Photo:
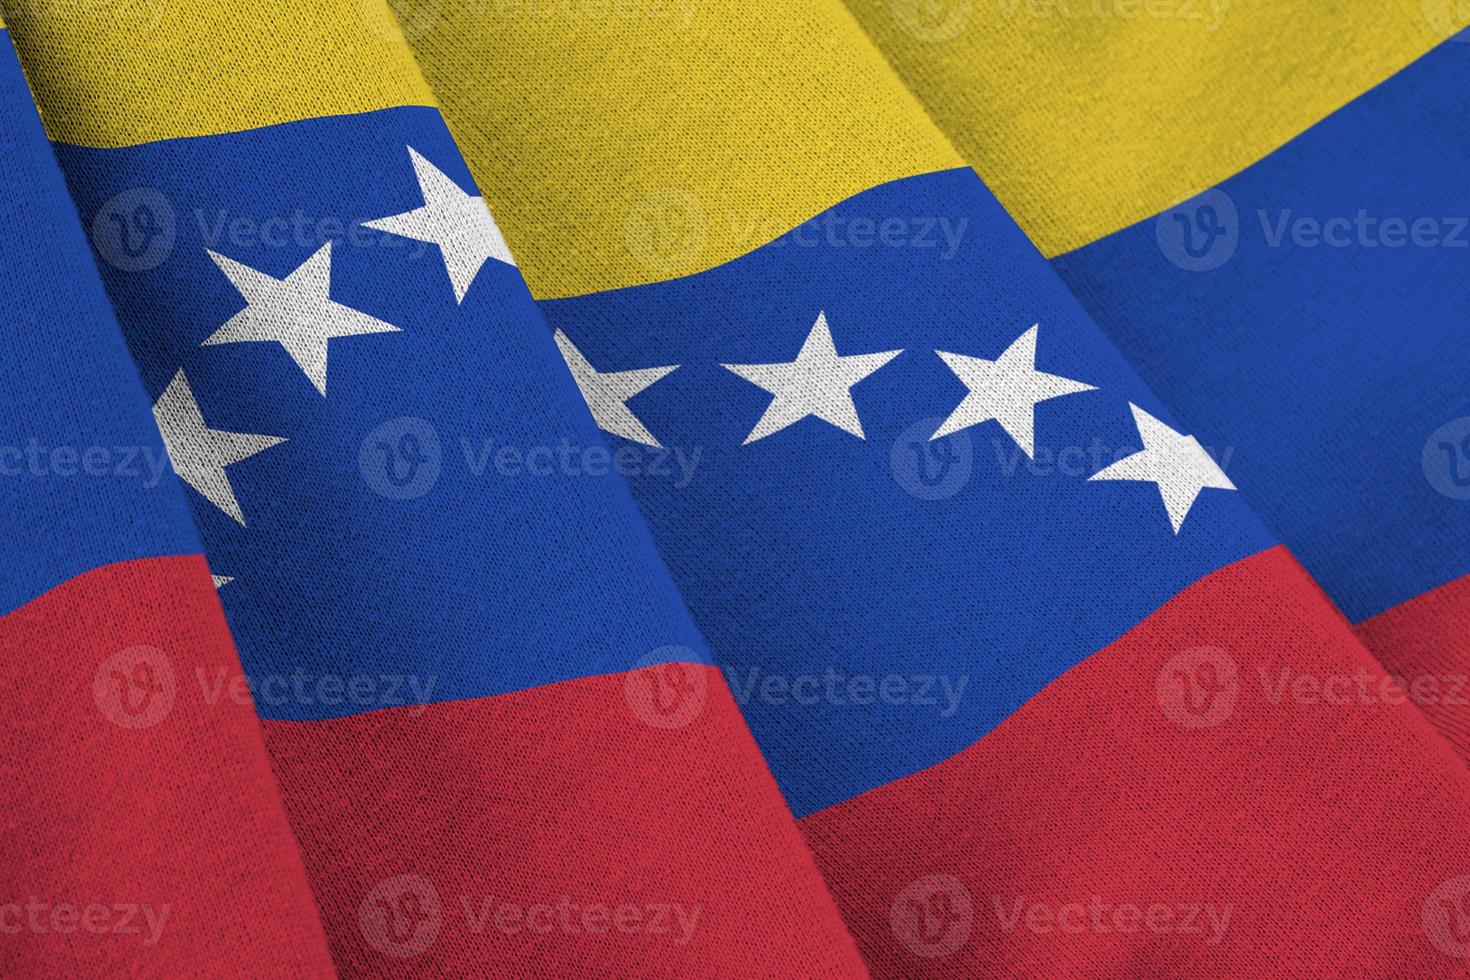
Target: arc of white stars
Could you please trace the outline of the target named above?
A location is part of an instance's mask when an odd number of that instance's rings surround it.
[[[153,413],[168,455],[177,474],[200,494],[243,526],[246,522],[225,468],[287,440],[280,437],[240,433],[211,429],[205,424],[198,404],[183,371],[179,369],[153,407]]]
[[[622,371],[598,372],[564,333],[558,329],[555,340],[597,424],[602,430],[629,440],[660,448],[660,444],[628,406],[627,401],[679,367],[678,365]]]
[[[249,342],[279,342],[322,395],[326,396],[328,347],[330,339],[398,331],[398,327],[329,299],[331,245],[329,241],[285,278],[281,280],[215,252],[205,250],[246,301],[248,305],[202,342],[206,345]]]
[[[860,439],[865,436],[850,389],[902,353],[902,349],[878,353],[855,355],[838,355],[825,314],[821,312],[794,361],[769,364],[723,364],[726,369],[773,394],[774,398],[744,441],[746,445],[771,435],[809,416],[815,416]]]
[[[1034,458],[1035,405],[1040,402],[1081,392],[1096,390],[1094,386],[1036,370],[1035,361],[1039,325],[1034,325],[1021,335],[994,361],[936,350],[938,355],[969,389],[967,395],[931,437],[931,441],[971,426],[994,419],[1030,458]]]
[[[1176,536],[1198,496],[1206,488],[1235,491],[1235,487],[1212,457],[1205,451],[1194,436],[1185,436],[1166,425],[1137,406],[1130,403],[1130,408],[1144,446],[1143,450],[1114,463],[1092,476],[1090,480],[1110,480],[1151,482],[1157,485]]]
[[[483,197],[469,194],[410,145],[409,152],[424,201],[421,207],[400,214],[365,222],[366,227],[439,246],[457,301],[462,303],[473,281],[487,260],[493,259],[514,266],[515,261]]]

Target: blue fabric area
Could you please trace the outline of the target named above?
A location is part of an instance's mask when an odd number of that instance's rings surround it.
[[[201,550],[171,473],[147,401],[96,272],[85,237],[42,128],[7,35],[0,30],[0,221],[0,280],[6,287],[0,318],[5,347],[0,368],[0,521],[6,529],[5,559],[0,564],[0,613],[8,612],[45,591],[97,566],[128,559],[194,553]]]
[[[424,204],[408,146],[468,190],[472,182],[437,111],[405,108],[123,149],[56,148],[83,215],[115,213],[119,194],[138,250],[148,236],[171,236],[170,246],[143,269],[108,262],[104,276],[150,396],[156,399],[182,367],[210,428],[288,439],[226,469],[247,525],[243,526],[192,489],[187,492],[214,572],[235,578],[220,593],[262,716],[289,719],[333,717],[385,706],[496,694],[658,662],[706,660],[708,656],[615,469],[586,463],[608,453],[516,268],[490,259],[458,306],[438,247],[362,228],[362,222],[410,211]],[[205,249],[280,279],[331,241],[331,299],[399,327],[400,331],[330,340],[325,398],[279,343],[200,344],[247,304]],[[141,189],[148,191],[146,221],[132,203]]]
[[[1450,41],[1250,168],[1201,197],[1054,261],[1063,278],[1156,392],[1189,424],[1240,447],[1232,474],[1254,507],[1355,623],[1470,571],[1470,138],[1470,45]]]
[[[686,279],[543,304],[547,317],[602,371],[681,365],[629,403],[655,437],[698,465],[686,480],[644,473],[631,479],[635,495],[696,621],[731,681],[748,721],[793,809],[799,817],[940,761],[976,741],[1059,675],[1111,641],[1200,576],[1274,544],[1235,492],[1204,490],[1176,537],[1154,484],[1087,481],[1090,474],[1141,448],[1129,401],[1168,422],[1168,416],[971,171],[958,170],[897,181],[859,195],[734,262]],[[839,355],[905,350],[853,389],[865,440],[814,417],[742,446],[772,396],[720,365],[791,361],[824,310]],[[1039,322],[1037,368],[1098,387],[1037,405],[1034,466],[994,420],[931,443],[927,439],[967,392],[935,350],[993,359]],[[1195,434],[1231,464],[1218,433],[1205,428]]]

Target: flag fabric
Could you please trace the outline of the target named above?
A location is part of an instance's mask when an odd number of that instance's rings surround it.
[[[0,248],[7,293],[0,415],[5,432],[0,499],[9,542],[0,575],[0,687],[4,692],[4,832],[0,839],[0,973],[9,976],[126,974],[143,964],[159,975],[213,974],[310,975],[332,969],[320,922],[249,700],[207,704],[186,695],[195,675],[239,677],[241,668],[182,495],[167,474],[165,451],[8,39],[0,37],[0,219],[6,229]]]
[[[923,112],[879,62],[839,5],[807,4],[791,9],[704,8],[690,21],[606,17],[567,33],[552,21],[446,12],[419,22],[410,40],[474,170],[518,227],[511,240],[608,242],[607,247],[522,260],[562,343],[599,373],[680,364],[636,401],[639,422],[662,443],[701,447],[705,464],[686,488],[633,477],[633,491],[696,620],[722,664],[868,963],[879,972],[1305,972],[1443,968],[1446,957],[1423,928],[1424,905],[1457,866],[1453,813],[1464,805],[1462,768],[1412,705],[1373,693],[1392,683],[1215,462],[1230,446],[1177,420],[1080,309],[971,172],[944,168]],[[1219,942],[1162,942],[1151,928],[1057,928],[1057,910],[1116,906],[1234,910]],[[608,178],[595,203],[568,199],[586,186],[547,168],[497,178],[501,160],[568,161]],[[1447,808],[1391,844],[1405,825],[1375,816],[1431,784]],[[923,680],[971,685],[952,710],[920,703]],[[798,699],[801,682],[836,675],[838,694]],[[870,167],[862,192],[837,185],[857,160]],[[1407,788],[1405,752],[1436,774]],[[890,695],[859,704],[865,685],[888,682]],[[1278,744],[1294,745],[1292,764],[1266,765]],[[539,70],[522,72],[503,52],[520,50]],[[747,184],[760,186],[770,209],[748,199]]]
[[[379,3],[375,0],[110,7],[4,0],[30,96],[13,61],[3,74],[8,310],[6,515],[17,531],[3,583],[9,784],[0,963],[17,973],[604,976],[1440,976],[1469,974],[1470,776],[1455,672],[1463,667],[1470,430],[1459,347],[1468,280],[1451,239],[1465,157],[1465,56],[1450,5],[1389,18],[1337,3],[1305,16],[1254,3],[1147,6],[850,2]],[[154,469],[82,479],[67,461],[127,447]],[[1366,247],[1360,208],[1382,237],[1392,217],[1441,247]],[[1353,237],[1351,247],[1304,246],[1303,218]]]
[[[1371,8],[1351,3],[1316,3],[1308,10],[1240,1],[1170,5],[1107,17],[1087,16],[1087,6],[942,4],[923,18],[890,17],[874,3],[849,6],[935,119],[998,194],[1098,323],[1172,409],[1238,449],[1242,493],[1323,587],[1382,663],[1412,689],[1413,700],[1463,756],[1470,751],[1470,658],[1465,627],[1470,618],[1465,502],[1470,496],[1470,392],[1464,383],[1463,337],[1470,312],[1465,263],[1470,251],[1470,210],[1460,180],[1469,140],[1461,96],[1470,67],[1470,9],[1449,0],[1404,0]],[[1171,79],[1140,98],[1146,77]]]
[[[778,789],[659,559],[555,344],[390,20],[367,25],[348,4],[217,9],[217,24],[128,22],[44,5],[8,11],[76,204],[89,227],[118,322],[189,501],[245,673],[179,678],[178,701],[253,703],[316,903],[338,970],[389,976],[410,960],[429,973],[847,975],[863,967]],[[178,95],[165,103],[146,89],[160,85]],[[232,873],[249,874],[250,859],[235,855]],[[243,84],[253,102],[227,97]]]

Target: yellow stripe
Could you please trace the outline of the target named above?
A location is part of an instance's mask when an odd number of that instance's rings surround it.
[[[1238,172],[1428,51],[1470,21],[1470,7],[1461,0],[1093,0],[847,0],[859,20],[938,123],[1045,254],[1061,254],[1149,216]]]
[[[468,163],[510,241],[526,279],[538,297],[564,296],[660,280],[706,269],[745,253],[846,197],[890,179],[964,165],[836,0],[420,0],[412,10],[400,0],[406,32]]]
[[[167,138],[230,132],[299,119],[432,102],[432,98],[384,0],[109,0],[105,3],[64,0],[3,0],[4,13],[52,140],[108,148]]]

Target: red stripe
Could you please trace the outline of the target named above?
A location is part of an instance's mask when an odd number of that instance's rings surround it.
[[[944,763],[805,818],[802,827],[870,966],[883,975],[1142,976],[1459,975],[1470,961],[1470,935],[1459,907],[1470,907],[1470,775],[1383,673],[1303,570],[1283,549],[1273,549],[1225,568],[1187,589],[1126,635],[1053,683],[979,743]]]
[[[1470,575],[1433,589],[1373,617],[1354,627],[1359,639],[1373,652],[1388,671],[1401,679],[1413,702],[1422,709],[1431,722],[1464,758],[1470,759]]]
[[[266,733],[339,965],[352,975],[400,975],[405,971],[453,975],[806,977],[862,975],[863,967],[796,827],[719,673],[710,667],[676,666],[569,681],[504,696],[377,711],[326,721],[266,721]]]
[[[204,559],[192,556],[127,561],[82,574],[0,619],[0,685],[6,718],[0,760],[4,820],[0,840],[0,976],[195,975],[324,975],[333,972],[317,913],[269,768],[254,711],[248,701],[205,701],[194,682],[197,673],[236,675],[240,668]]]

